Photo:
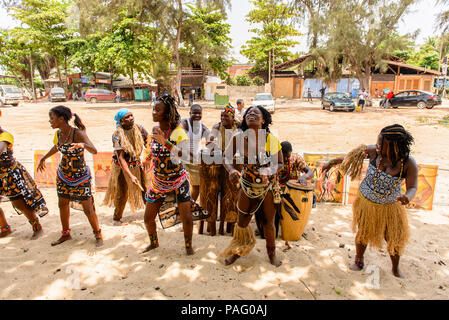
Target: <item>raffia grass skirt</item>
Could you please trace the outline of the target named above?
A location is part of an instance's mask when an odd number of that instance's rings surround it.
[[[249,254],[254,247],[256,243],[254,232],[250,226],[243,228],[236,224],[234,230],[233,238],[230,244],[226,250],[219,255],[222,257],[229,257],[234,255],[245,256]]]
[[[356,238],[356,242],[360,243],[381,249],[385,239],[387,243],[387,249],[390,255],[402,255],[410,236],[410,230],[408,224],[407,214],[405,208],[398,201],[390,204],[376,204],[366,199],[359,191],[358,196],[353,204],[353,221],[352,226],[353,232],[357,232]]]
[[[128,203],[132,212],[145,208],[145,203],[143,199],[143,193],[141,189],[131,181],[128,175],[123,172],[120,166],[113,164],[111,170],[111,174],[108,186],[103,203],[104,206],[114,207],[118,207],[118,201],[125,190],[122,185],[125,183],[127,184]],[[130,172],[140,181],[143,189],[146,190],[149,184],[149,178],[141,167],[129,168]]]

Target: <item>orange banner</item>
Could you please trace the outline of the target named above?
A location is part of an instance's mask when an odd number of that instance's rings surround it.
[[[304,159],[309,167],[313,170],[315,183],[315,193],[317,196],[317,201],[324,202],[343,203],[344,188],[345,178],[341,171],[334,167],[325,174],[322,173],[322,168],[326,162],[332,159],[343,156],[343,154],[322,154],[304,153]]]
[[[37,185],[42,188],[51,187],[56,187],[56,181],[57,171],[61,158],[60,154],[58,153],[47,159],[45,163],[46,168],[43,172],[38,172],[37,169],[39,162],[48,151],[49,150],[36,150],[34,153],[34,179]]]
[[[415,196],[407,207],[407,208],[414,209],[433,210],[433,202],[437,176],[438,170],[438,166],[434,165],[418,165],[418,188],[417,192]],[[406,190],[405,182],[403,182],[402,188],[403,194]]]
[[[96,191],[106,191],[108,185],[111,172],[112,160],[113,152],[99,152],[93,156],[94,170],[95,178],[95,183]]]

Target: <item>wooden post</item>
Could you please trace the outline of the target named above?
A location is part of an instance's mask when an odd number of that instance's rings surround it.
[[[273,80],[272,79],[273,85],[272,91],[273,91],[272,95],[275,99],[276,98],[275,83],[275,58],[274,49],[272,49],[273,51],[272,50],[273,62],[273,70],[272,74]]]

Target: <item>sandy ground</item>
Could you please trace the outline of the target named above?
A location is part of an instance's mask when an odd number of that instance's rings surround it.
[[[273,117],[272,131],[282,140],[291,140],[295,152],[346,152],[361,143],[375,143],[380,128],[393,123],[401,123],[411,131],[416,140],[412,153],[419,163],[440,165],[433,211],[409,211],[409,221],[413,235],[400,264],[406,279],[395,279],[391,273],[391,263],[386,251],[368,250],[365,259],[367,267],[364,272],[352,272],[348,267],[355,255],[354,237],[350,228],[352,215],[350,206],[320,204],[313,210],[303,238],[288,250],[280,238],[277,242],[277,252],[284,265],[278,268],[270,266],[266,253],[264,240],[258,238],[255,250],[227,268],[218,255],[231,240],[230,235],[212,237],[195,233],[194,240],[195,256],[185,257],[183,235],[179,227],[159,232],[160,248],[144,255],[138,253],[149,243],[143,222],[143,211],[133,214],[127,209],[124,216],[125,226],[112,226],[112,209],[99,206],[105,194],[95,193],[97,210],[106,244],[100,248],[95,248],[93,234],[83,212],[72,210],[71,223],[73,240],[52,248],[49,243],[58,238],[61,230],[55,189],[42,189],[51,213],[41,220],[46,234],[36,241],[30,241],[31,229],[24,216],[17,216],[8,202],[2,204],[10,224],[15,231],[11,236],[0,240],[1,259],[0,270],[0,299],[256,299],[449,299],[449,172],[449,128],[437,125],[426,125],[418,121],[418,116],[439,119],[448,114],[447,106],[429,110],[403,108],[396,110],[380,110],[372,107],[363,113],[332,113],[321,110],[318,100],[312,104],[301,101],[292,101],[281,104]],[[48,122],[49,102],[2,109],[4,115],[0,120],[1,126],[15,135],[15,156],[33,173],[33,150],[50,148],[54,133]],[[113,117],[119,106],[115,104],[88,105],[81,103],[68,103],[72,110],[80,115],[87,127],[89,136],[99,151],[111,151],[111,134],[114,128]],[[153,125],[149,105],[129,105],[139,123],[150,129]],[[219,121],[219,109],[206,108],[202,119],[210,127]],[[181,114],[185,118],[189,111],[182,109]]]

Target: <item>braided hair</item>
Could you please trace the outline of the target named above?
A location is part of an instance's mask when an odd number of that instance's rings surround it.
[[[269,127],[272,123],[272,119],[271,115],[264,107],[260,106],[255,106],[255,108],[257,108],[261,111],[264,121],[263,125],[262,123],[262,128],[266,130],[267,134],[268,133],[270,132]],[[246,118],[247,114],[253,107],[249,107],[245,112],[243,116],[243,120],[240,127],[242,131],[246,131],[248,128],[248,126],[246,122]]]
[[[181,117],[177,110],[177,104],[175,100],[171,95],[167,93],[160,97],[157,101],[162,103],[166,106],[165,110],[165,114],[166,118],[169,122],[169,125],[174,128],[178,125],[181,118]]]
[[[53,113],[58,117],[63,117],[66,122],[70,121],[73,116],[74,118],[74,123],[76,127],[83,131],[86,131],[86,128],[81,119],[76,113],[72,113],[71,109],[67,107],[60,105],[61,106],[52,107],[54,108],[50,109],[49,113]]]
[[[396,165],[397,162],[401,160],[408,160],[410,153],[411,146],[414,141],[414,139],[411,135],[403,126],[398,124],[393,124],[395,125],[388,126],[382,129],[381,134],[382,140],[381,147],[381,151],[385,143],[387,147],[387,154],[393,165]]]

